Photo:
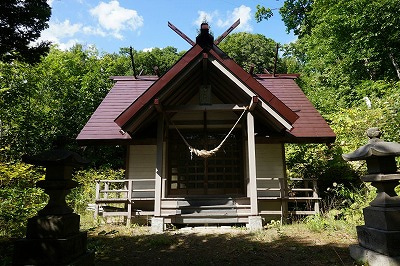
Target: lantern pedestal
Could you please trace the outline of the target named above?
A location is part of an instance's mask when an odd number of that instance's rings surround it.
[[[74,213],[72,209],[65,203],[65,198],[72,188],[77,187],[77,182],[72,180],[72,171],[73,167],[80,166],[86,163],[78,154],[63,150],[52,150],[35,156],[23,158],[25,162],[46,167],[46,175],[45,180],[37,182],[37,186],[44,189],[45,193],[49,195],[49,200],[47,205],[43,209],[39,211],[37,216],[28,219],[26,238],[15,241],[13,265],[94,265],[94,253],[87,250],[87,236],[86,232],[80,232],[79,228],[80,222],[80,216]]]
[[[397,172],[395,157],[400,155],[400,143],[385,142],[379,138],[381,134],[377,127],[367,130],[367,134],[370,139],[367,145],[362,146],[352,153],[344,154],[343,158],[348,161],[366,160],[369,173],[361,178],[364,182],[371,182],[371,185],[377,188],[377,196],[370,204],[370,206],[363,209],[365,225],[357,226],[357,233],[359,245],[354,245],[350,247],[350,254],[356,260],[362,262],[367,262],[371,265],[400,265],[400,225],[400,198],[396,193],[394,189],[399,184],[400,178],[400,173]]]

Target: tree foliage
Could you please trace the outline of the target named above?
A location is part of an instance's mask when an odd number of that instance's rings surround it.
[[[10,62],[16,59],[30,63],[34,63],[39,61],[41,56],[46,54],[49,50],[49,42],[43,42],[33,45],[32,42],[36,41],[40,36],[41,31],[42,31],[48,27],[47,23],[51,14],[51,9],[46,0],[6,0],[0,2],[0,61],[6,62]]]
[[[133,50],[135,65],[136,70],[137,74],[146,75],[155,75],[155,67],[157,67],[159,72],[161,75],[167,72],[170,67],[186,52],[184,51],[178,52],[177,48],[170,46],[163,48],[153,48],[147,51],[139,51]],[[129,56],[129,48],[120,48],[120,55],[125,56]]]
[[[0,62],[0,159],[6,161],[18,160],[25,153],[34,154],[50,148],[53,141],[58,136],[62,135],[71,140],[75,138],[114,83],[108,77],[122,75],[132,75],[130,56],[126,49],[121,49],[120,54],[99,54],[95,47],[85,48],[81,45],[77,45],[67,51],[60,51],[55,45],[42,61],[33,66],[23,62],[15,61],[11,63]],[[142,75],[153,74],[153,67],[158,66],[162,75],[176,62],[182,52],[178,53],[176,48],[168,47],[162,49],[156,48],[149,52],[139,51],[134,51],[134,55],[138,72],[142,72]],[[99,148],[88,148],[85,152],[99,161]],[[114,165],[123,165],[123,159],[119,162],[107,161]],[[110,156],[118,161],[118,156]]]
[[[2,160],[11,161],[20,157],[25,153],[34,154],[50,148],[52,142],[56,137],[62,135],[73,140],[113,84],[108,78],[113,75],[125,75],[130,70],[125,68],[124,64],[113,55],[107,55],[99,59],[98,52],[94,49],[85,49],[78,45],[66,52],[58,50],[54,47],[46,57],[38,64],[33,67],[25,63],[16,61],[11,64],[5,63],[0,63],[0,143]]]
[[[370,1],[366,0],[357,0],[351,1],[341,0],[337,1],[331,0],[286,0],[280,12],[288,31],[293,30],[299,38],[295,46],[296,51],[302,51],[301,60],[304,64],[304,72],[318,78],[322,86],[337,87],[343,86],[352,90],[359,80],[400,79],[400,16],[397,11],[400,7],[400,2],[396,0]]]
[[[255,18],[257,22],[261,22],[263,20],[267,20],[273,16],[273,13],[271,9],[269,8],[265,8],[264,6],[258,5],[257,4],[256,9]]]
[[[395,10],[399,9],[400,3],[396,0],[371,1],[363,0],[345,1],[321,0],[317,1],[309,0],[286,0],[280,11],[288,31],[293,30],[298,36],[298,40],[284,47],[284,59],[290,68],[301,73],[302,78],[299,82],[303,89],[320,111],[325,112],[330,112],[337,108],[349,108],[361,102],[364,97],[375,97],[379,91],[381,97],[385,96],[387,92],[377,89],[383,87],[392,88],[392,81],[400,79],[400,70],[399,66],[400,54],[399,50],[400,44],[400,15]],[[366,84],[371,84],[370,89],[366,89]]]
[[[307,36],[303,42],[308,46],[308,51],[309,63],[315,65],[315,68],[321,73],[325,73],[328,66],[339,69],[341,73],[347,75],[352,80],[363,80],[365,79],[376,80],[388,78],[392,79],[395,78],[400,79],[400,71],[398,66],[400,57],[400,16],[394,11],[400,9],[400,3],[396,0],[372,1],[363,0],[347,1],[341,1],[325,0],[315,2],[312,9],[313,25],[311,33]]]
[[[254,73],[264,73],[265,69],[272,72],[274,64],[275,51],[276,47],[276,43],[275,41],[260,34],[253,34],[245,32],[241,32],[235,33],[229,35],[220,43],[219,47],[226,53],[231,57],[242,67],[247,70],[252,66],[254,66]]]
[[[311,12],[314,1],[312,0],[286,0],[283,6],[279,11],[282,17],[282,19],[286,26],[288,31],[293,30],[296,35],[302,36],[306,34],[309,34],[312,28],[313,23],[312,16]]]

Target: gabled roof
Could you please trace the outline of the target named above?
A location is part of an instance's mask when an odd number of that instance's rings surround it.
[[[162,94],[167,94],[166,90],[173,90],[177,80],[185,78],[185,75],[192,75],[191,69],[196,68],[196,66],[204,64],[204,60],[209,60],[217,69],[221,74],[226,76],[250,97],[257,96],[261,99],[262,105],[277,121],[275,121],[287,129],[291,129],[291,126],[298,117],[296,113],[286,106],[283,102],[273,95],[270,91],[255,80],[254,77],[245,71],[231,59],[228,57],[213,44],[212,49],[208,49],[196,44],[164,75],[159,79],[123,112],[115,119],[115,123],[125,131],[133,132],[139,126],[141,122],[147,119],[150,112],[156,112],[153,104],[153,100],[162,96]]]
[[[154,76],[143,79],[136,79],[132,77],[111,77],[116,83],[96,110],[78,136],[77,139],[81,145],[96,144],[121,144],[133,141],[129,134],[123,134],[120,127],[113,120],[125,110],[156,81],[158,77]],[[280,99],[283,103],[296,113],[300,117],[292,124],[293,128],[286,132],[285,136],[279,141],[297,143],[301,142],[318,143],[326,143],[335,141],[335,134],[323,118],[306,97],[295,81],[296,76],[292,75],[280,75],[275,76],[269,75],[260,75],[255,78],[262,85],[268,87],[270,92]]]
[[[117,143],[133,141],[131,135],[150,121],[154,121],[158,114],[154,104],[155,100],[171,105],[183,104],[193,97],[196,89],[203,84],[204,80],[212,84],[214,93],[221,99],[226,99],[227,103],[249,103],[254,96],[260,100],[256,110],[260,118],[264,117],[268,124],[283,137],[281,141],[288,142],[331,142],[335,139],[335,135],[322,117],[309,101],[294,81],[295,76],[273,76],[263,75],[253,76],[245,71],[215,45],[212,42],[207,30],[205,37],[201,35],[206,33],[202,32],[196,39],[197,43],[168,71],[161,77],[140,77],[136,79],[132,77],[113,77],[116,83],[79,134],[77,140],[82,144],[97,143]]]

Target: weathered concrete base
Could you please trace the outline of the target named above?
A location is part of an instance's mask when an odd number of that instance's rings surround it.
[[[152,217],[151,222],[151,233],[163,233],[165,224],[164,223],[164,218],[162,217]]]
[[[357,226],[357,231],[358,241],[360,245],[364,247],[389,256],[395,257],[400,256],[400,250],[399,246],[400,240],[400,231],[389,231],[381,230],[364,226]]]
[[[65,215],[56,215],[36,216],[28,219],[27,230],[26,236],[28,239],[43,238],[53,238],[55,239],[60,238],[64,238],[73,235],[79,234],[80,216],[76,214],[73,213]]]
[[[263,229],[262,221],[262,217],[260,216],[249,216],[248,228],[252,231],[254,231]]]
[[[94,265],[94,253],[86,250],[87,237],[86,232],[81,232],[72,236],[57,239],[53,238],[47,238],[23,239],[15,241],[13,265]]]
[[[391,231],[400,231],[400,207],[393,207],[387,208],[370,206],[363,209],[364,219],[366,226],[382,230]]]
[[[356,261],[360,263],[368,263],[368,265],[373,266],[399,266],[400,264],[400,256],[394,257],[387,256],[365,248],[359,245],[351,245],[349,249],[350,249],[350,254],[352,258]]]

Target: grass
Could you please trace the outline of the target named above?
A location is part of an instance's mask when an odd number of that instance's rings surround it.
[[[318,232],[310,230],[305,223],[296,223],[291,225],[275,226],[269,229],[253,232],[239,228],[216,228],[167,231],[162,234],[151,235],[148,227],[136,227],[114,226],[104,225],[91,232],[89,238],[89,247],[96,252],[96,265],[155,265],[159,264],[166,265],[304,265],[353,265],[353,260],[349,257],[348,246],[356,242],[354,235],[343,232],[324,231]],[[109,232],[114,230],[118,233],[109,234],[99,233],[104,231]]]
[[[266,225],[264,230],[252,232],[243,227],[231,227],[185,228],[179,230],[173,227],[162,234],[150,234],[150,227],[133,224],[131,226],[103,224],[88,217],[82,216],[81,228],[88,231],[88,249],[95,251],[96,257],[96,265],[220,265],[355,265],[349,254],[348,245],[356,243],[355,229],[338,221],[331,220],[327,222],[326,217],[314,216],[303,222],[298,222],[288,225],[281,225],[279,221],[272,221]],[[11,265],[12,239],[0,239],[0,266]]]
[[[88,248],[96,252],[96,265],[305,265],[355,265],[349,254],[348,246],[356,242],[355,235],[345,231],[323,230],[319,231],[311,230],[306,223],[295,223],[291,225],[281,225],[276,223],[268,226],[263,230],[252,232],[241,227],[203,228],[187,228],[183,230],[171,230],[161,234],[150,234],[150,227],[134,225],[128,227],[124,225],[102,225],[88,229]],[[11,265],[11,256],[10,241],[4,241],[0,243],[1,257],[1,265]]]

